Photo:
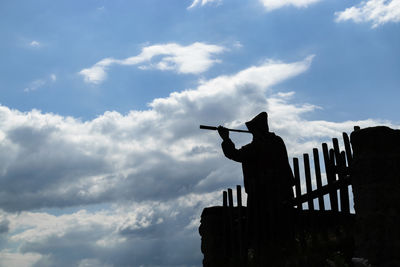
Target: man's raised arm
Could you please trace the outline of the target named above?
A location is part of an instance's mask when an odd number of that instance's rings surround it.
[[[222,126],[218,126],[217,130],[219,134],[223,140],[222,144],[221,144],[223,152],[226,157],[230,159],[238,162],[242,162],[243,160],[241,151],[235,148],[235,146],[231,139],[229,137],[229,130]]]

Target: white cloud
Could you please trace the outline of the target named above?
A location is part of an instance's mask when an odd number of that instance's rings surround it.
[[[194,0],[190,6],[187,8],[190,9],[200,5],[203,6],[207,4],[214,3],[220,4],[223,1],[221,0]]]
[[[243,45],[238,41],[237,41],[233,43],[233,47],[238,49],[243,48]]]
[[[215,199],[216,193],[200,194],[191,194],[166,202],[159,202],[155,201],[136,204],[115,205],[108,209],[92,212],[81,210],[72,213],[57,216],[42,212],[23,212],[15,214],[7,214],[7,218],[10,222],[10,241],[19,245],[19,252],[14,252],[13,256],[25,253],[36,256],[35,261],[37,266],[148,266],[185,266],[198,264],[200,256],[199,243],[196,233],[200,214],[202,207],[211,205],[210,201]],[[16,266],[16,256],[13,262],[10,258],[8,266]],[[73,251],[73,257],[62,251]],[[179,264],[178,258],[185,260]],[[178,255],[184,251],[186,255]],[[114,260],[109,262],[110,257]]]
[[[267,11],[270,11],[278,9],[284,7],[289,6],[293,6],[297,8],[305,8],[311,5],[321,1],[322,0],[258,0],[264,7]],[[188,9],[191,9],[197,6],[203,6],[207,4],[214,3],[220,4],[223,0],[194,0],[190,6],[189,5]]]
[[[51,74],[48,78],[39,79],[32,81],[25,89],[24,87],[24,92],[28,93],[34,91],[38,90],[38,89],[43,87],[49,83],[50,82],[54,82],[58,79],[57,78],[55,74]]]
[[[220,46],[196,42],[187,46],[183,46],[174,43],[155,45],[144,47],[139,55],[123,59],[106,58],[101,60],[91,67],[82,70],[78,73],[83,76],[85,81],[89,83],[98,84],[104,81],[107,76],[107,69],[113,65],[139,65],[139,68],[144,69],[149,69],[170,70],[185,74],[191,73],[196,74],[203,72],[210,68],[214,64],[220,62],[216,59],[212,58],[213,55],[221,53],[226,49]],[[158,58],[153,60],[156,56]]]
[[[15,253],[31,253],[39,256],[36,266],[77,266],[81,265],[148,266],[195,266],[201,263],[200,239],[196,228],[202,208],[221,203],[221,190],[242,183],[241,166],[224,158],[220,148],[220,139],[216,133],[198,130],[199,124],[224,125],[231,127],[243,128],[245,122],[261,111],[267,111],[270,116],[270,128],[285,139],[290,156],[298,156],[332,137],[339,137],[342,131],[350,132],[355,124],[362,127],[390,123],[373,120],[335,122],[306,120],[305,115],[319,108],[314,105],[293,103],[294,92],[274,92],[273,86],[308,71],[312,63],[313,55],[300,61],[288,63],[279,61],[268,60],[259,65],[250,67],[231,75],[221,76],[202,82],[195,88],[172,93],[168,97],[154,99],[147,110],[130,112],[126,116],[112,110],[92,120],[86,121],[38,111],[20,112],[0,105],[0,209],[7,211],[1,216],[9,244],[18,244],[19,248]],[[57,216],[46,213],[44,208],[75,207],[79,211]],[[251,136],[244,134],[232,134],[232,139],[240,146],[250,141]],[[98,211],[90,211],[91,205],[106,205],[112,206]],[[32,212],[38,209],[42,212]]]
[[[322,0],[259,0],[262,5],[264,6],[267,11],[271,11],[277,9],[288,6],[293,6],[299,8],[305,8],[309,6]]]
[[[35,80],[29,84],[29,86],[24,89],[24,92],[30,92],[35,91],[39,88],[44,86],[46,83],[46,81],[42,79],[38,79],[36,80]]]
[[[42,45],[37,41],[33,40],[32,43],[31,41],[29,45],[32,47],[39,47]]]
[[[12,266],[25,267],[29,267],[34,266],[37,261],[42,257],[40,254],[34,253],[14,253],[6,250],[2,250],[1,252],[0,250],[0,266]]]
[[[400,22],[400,0],[370,0],[368,1],[362,1],[359,5],[348,8],[343,11],[335,13],[336,18],[336,22],[341,22],[349,20],[353,20],[355,23],[372,22],[372,28],[375,28],[389,22]]]

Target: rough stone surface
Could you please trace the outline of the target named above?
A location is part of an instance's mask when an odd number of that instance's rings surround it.
[[[220,267],[229,266],[241,266],[237,253],[238,249],[238,240],[230,240],[234,237],[238,237],[238,226],[239,208],[237,207],[232,208],[217,206],[209,207],[204,209],[201,216],[201,223],[199,228],[199,232],[201,236],[201,250],[204,256],[203,265],[205,267],[222,266]],[[246,214],[246,207],[241,207],[240,214]],[[243,231],[244,221],[242,221],[242,233]]]
[[[377,266],[400,266],[400,265],[392,265],[400,261],[400,130],[394,130],[387,127],[380,126],[354,131],[351,135],[351,140],[354,161],[351,167],[351,172],[354,200],[354,206],[356,213],[355,237],[356,255],[358,257],[368,259],[368,262]]]
[[[199,230],[202,239],[201,246],[202,253],[204,254],[203,265],[205,267],[265,266],[325,266],[330,257],[337,258],[338,252],[342,261],[333,266],[344,266],[345,263],[350,261],[354,251],[352,234],[354,222],[354,215],[330,211],[320,211],[298,210],[294,210],[294,220],[296,228],[296,241],[291,250],[276,254],[279,247],[269,247],[266,243],[260,254],[251,249],[247,249],[246,255],[239,255],[238,224],[238,207],[232,208],[229,215],[229,207],[216,206],[205,208],[201,216],[201,224]],[[242,207],[242,232],[245,221],[245,216],[246,207]],[[246,237],[242,235],[242,244],[244,244]]]

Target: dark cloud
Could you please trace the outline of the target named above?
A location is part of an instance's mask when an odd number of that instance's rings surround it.
[[[0,235],[7,233],[8,233],[9,229],[9,222],[6,218],[5,220],[0,221]]]
[[[122,211],[100,215],[83,212],[67,215],[64,221],[59,218],[47,218],[49,223],[59,223],[59,229],[34,233],[19,237],[25,240],[20,249],[20,253],[36,253],[44,255],[34,266],[80,266],[80,264],[92,262],[98,266],[199,266],[201,261],[200,240],[196,229],[188,227],[193,219],[198,220],[199,217],[193,218],[193,212],[198,213],[202,210],[201,205],[193,205],[182,202],[178,205],[174,202],[164,204],[156,203],[150,204],[146,207],[137,206],[137,211],[124,215]],[[47,217],[42,215],[44,220]],[[87,220],[91,220],[90,224]]]

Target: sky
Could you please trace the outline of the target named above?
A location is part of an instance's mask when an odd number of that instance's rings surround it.
[[[21,1],[1,0],[0,6],[0,266],[201,266],[202,258],[198,230],[202,208],[222,204],[222,190],[242,183],[241,165],[224,158],[220,146],[220,139],[216,132],[199,130],[199,124],[216,125],[245,129],[244,123],[262,111],[268,111],[270,129],[285,140],[290,159],[306,153],[344,132],[350,133],[356,124],[363,128],[378,125],[400,128],[398,113],[400,74],[400,0],[336,1],[318,0],[153,0]],[[231,137],[238,147],[251,141],[251,136],[232,132]]]

